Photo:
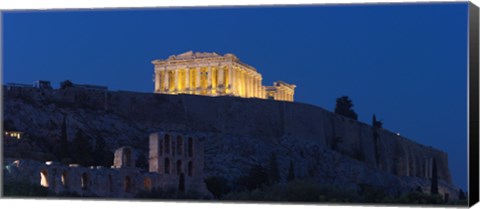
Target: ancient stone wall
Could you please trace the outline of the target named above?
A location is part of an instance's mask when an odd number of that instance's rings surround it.
[[[247,171],[246,162],[263,162],[271,152],[278,150],[288,150],[292,159],[304,159],[295,161],[301,174],[315,169],[315,162],[324,162],[318,156],[319,150],[328,149],[357,161],[370,169],[374,169],[403,177],[409,177],[427,180],[431,177],[431,168],[434,159],[437,163],[439,180],[452,184],[448,163],[448,157],[446,153],[428,146],[422,145],[384,129],[374,129],[369,125],[343,117],[313,105],[257,99],[248,99],[233,97],[210,97],[190,95],[166,95],[149,93],[81,91],[77,89],[55,90],[38,90],[25,88],[25,90],[5,91],[5,118],[15,119],[17,125],[24,128],[26,132],[37,132],[48,137],[51,132],[41,132],[48,128],[49,120],[62,121],[61,111],[68,116],[68,126],[87,129],[89,133],[97,130],[91,127],[102,127],[101,132],[105,138],[112,138],[108,142],[111,146],[145,144],[143,140],[148,139],[148,133],[159,130],[192,133],[209,133],[205,145],[205,167],[206,173],[213,174],[223,173],[223,175],[240,175]],[[319,178],[325,178],[330,170],[317,169]],[[290,159],[283,159],[281,169],[286,170]],[[372,180],[366,176],[352,182]],[[225,160],[231,162],[231,168],[226,168]],[[325,153],[324,157],[334,157],[335,155]],[[110,133],[104,130],[118,130]],[[72,135],[72,131],[67,132]]]

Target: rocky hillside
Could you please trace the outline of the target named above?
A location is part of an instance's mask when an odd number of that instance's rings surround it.
[[[4,119],[13,128],[23,132],[36,143],[31,145],[47,153],[50,148],[46,145],[59,144],[62,122],[66,119],[68,140],[72,140],[76,132],[81,129],[93,145],[100,138],[104,139],[108,149],[113,150],[121,146],[128,145],[137,149],[139,153],[147,153],[149,134],[158,130],[173,131],[189,131],[207,133],[205,147],[205,176],[222,176],[232,181],[243,175],[255,164],[267,165],[270,154],[276,153],[281,179],[285,179],[291,160],[297,177],[310,176],[322,183],[340,185],[344,187],[356,188],[360,184],[367,184],[385,188],[392,193],[405,192],[419,188],[429,192],[432,162],[436,161],[440,183],[440,194],[448,193],[451,198],[458,197],[458,188],[452,185],[446,153],[420,144],[382,129],[375,129],[366,124],[334,114],[319,107],[306,104],[256,99],[247,99],[232,97],[209,97],[190,95],[165,95],[146,93],[101,91],[72,88],[57,90],[11,87],[4,87]],[[16,157],[17,152],[5,148],[6,157]]]

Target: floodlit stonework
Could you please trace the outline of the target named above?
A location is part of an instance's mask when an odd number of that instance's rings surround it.
[[[99,166],[83,167],[76,164],[64,165],[57,162],[43,162],[21,159],[6,159],[7,169],[5,176],[7,180],[28,181],[46,188],[56,193],[74,193],[84,196],[112,197],[119,198],[131,198],[140,192],[148,192],[154,189],[166,191],[179,190],[198,192],[206,197],[210,196],[203,180],[203,140],[199,134],[186,134],[182,132],[159,132],[150,134],[149,171],[135,167],[136,151],[127,145],[116,150],[113,164],[110,168]],[[182,174],[184,188],[179,188]]]
[[[269,99],[285,101],[294,101],[294,91],[296,86],[292,84],[288,84],[282,81],[275,82],[273,86],[262,86],[262,75],[253,67],[242,62],[234,55],[229,53],[222,56],[215,53],[199,52],[188,51],[179,55],[173,55],[165,60],[155,60],[151,62],[155,67],[154,79],[155,85],[154,93],[171,94],[190,94],[212,96],[221,96],[228,95],[246,98],[254,98]]]

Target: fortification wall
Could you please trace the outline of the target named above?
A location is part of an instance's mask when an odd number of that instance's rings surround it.
[[[290,159],[294,160],[298,168],[299,175],[306,175],[310,172],[315,172],[319,180],[334,179],[347,180],[353,182],[378,181],[379,176],[369,175],[359,177],[351,175],[347,167],[352,167],[352,160],[347,162],[335,154],[335,152],[354,160],[358,172],[366,171],[360,165],[368,168],[370,174],[376,170],[402,177],[410,177],[423,180],[422,187],[428,184],[427,181],[431,176],[432,159],[436,161],[439,179],[448,184],[452,183],[448,165],[448,157],[446,153],[417,143],[383,129],[375,130],[369,125],[340,116],[318,107],[306,104],[257,99],[246,99],[234,97],[210,97],[190,95],[167,95],[147,93],[100,91],[75,89],[51,90],[20,88],[4,91],[5,105],[5,118],[14,120],[17,126],[24,128],[26,132],[37,132],[42,135],[50,136],[52,132],[57,132],[64,115],[66,114],[69,128],[79,128],[86,129],[85,133],[97,132],[107,139],[108,146],[147,144],[149,134],[158,130],[173,131],[205,132],[210,134],[206,137],[205,148],[205,171],[207,175],[239,176],[246,172],[249,164],[265,162],[271,152],[281,153],[279,168],[282,176],[286,175]],[[341,162],[345,169],[335,164],[336,161]],[[73,135],[73,131],[69,129],[68,134]],[[56,123],[52,128],[49,123]]]
[[[286,136],[293,139],[312,140],[325,147],[331,147],[335,138],[341,139],[337,146],[338,151],[347,155],[358,158],[369,165],[397,175],[430,178],[433,159],[435,159],[437,165],[439,178],[451,183],[451,177],[448,166],[448,157],[445,152],[420,144],[384,129],[374,130],[371,126],[330,112],[318,107],[306,104],[256,99],[245,99],[233,97],[209,97],[186,95],[177,96],[150,94],[124,94],[114,92],[107,102],[112,111],[141,123],[145,123],[160,127],[163,129],[204,131],[243,136],[251,136],[274,141]],[[373,137],[376,130],[378,137]]]

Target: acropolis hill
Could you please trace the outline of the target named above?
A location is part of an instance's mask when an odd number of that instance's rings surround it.
[[[10,120],[17,129],[35,139],[55,143],[60,136],[60,127],[65,116],[67,123],[67,133],[70,140],[74,137],[75,130],[82,129],[91,140],[101,137],[105,139],[108,149],[113,150],[122,146],[129,146],[146,153],[150,134],[158,131],[197,132],[205,134],[204,167],[204,177],[221,176],[231,181],[246,173],[254,164],[266,164],[271,153],[277,153],[281,179],[285,179],[290,161],[294,162],[296,177],[309,176],[324,184],[331,184],[346,188],[358,189],[360,184],[375,185],[392,194],[408,192],[419,188],[426,192],[430,191],[430,179],[432,175],[432,163],[435,159],[438,170],[439,193],[443,195],[448,193],[451,199],[458,197],[458,188],[452,185],[447,154],[439,150],[418,143],[383,129],[377,130],[366,124],[333,113],[313,105],[281,101],[225,96],[176,95],[83,89],[84,88],[48,89],[4,86],[4,120]],[[14,158],[21,153],[6,146],[4,154],[6,158]],[[42,159],[31,147],[23,148],[34,159]],[[376,131],[379,137],[373,137]]]

